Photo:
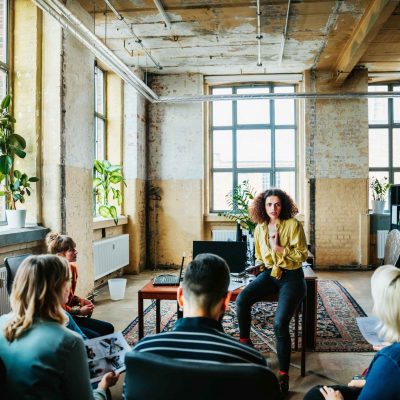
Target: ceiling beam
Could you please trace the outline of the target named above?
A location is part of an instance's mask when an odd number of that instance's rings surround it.
[[[371,2],[365,13],[356,27],[352,36],[345,45],[344,49],[338,57],[333,70],[335,74],[334,82],[338,85],[342,84],[357,64],[366,50],[381,28],[399,4],[400,0],[371,0]]]

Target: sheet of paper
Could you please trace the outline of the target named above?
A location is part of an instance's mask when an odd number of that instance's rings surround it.
[[[377,332],[378,330],[379,322],[378,318],[374,317],[360,317],[356,318],[359,329],[363,336],[370,344],[375,345],[382,345],[385,341],[379,337]]]

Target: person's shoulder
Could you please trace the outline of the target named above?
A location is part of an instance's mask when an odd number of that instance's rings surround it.
[[[165,332],[151,335],[147,335],[147,336],[141,339],[133,346],[132,350],[139,351],[144,348],[151,346],[156,343],[163,340],[167,340],[176,335],[175,331],[171,331],[169,332]]]
[[[400,343],[395,343],[393,344],[385,347],[377,353],[379,354],[377,355],[385,356],[390,358],[394,361],[400,366]]]

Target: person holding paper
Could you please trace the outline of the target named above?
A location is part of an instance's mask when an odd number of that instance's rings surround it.
[[[368,369],[365,379],[362,377],[357,377],[346,386],[339,385],[330,387],[324,386],[316,386],[309,391],[304,398],[304,400],[374,400],[378,399],[391,400],[398,400],[400,397],[400,269],[390,265],[384,265],[376,270],[371,279],[371,291],[374,304],[373,311],[381,322],[379,332],[380,336],[392,344],[383,347],[374,357]]]
[[[289,324],[291,319],[306,293],[306,285],[301,263],[307,259],[308,251],[305,234],[301,223],[293,217],[299,212],[290,196],[280,189],[269,189],[258,194],[249,210],[252,220],[258,223],[255,229],[254,236],[256,264],[260,272],[255,280],[250,283],[240,294],[236,301],[240,335],[240,342],[253,347],[250,337],[251,317],[251,307],[255,303],[264,299],[268,294],[279,293],[279,300],[274,322],[274,329],[277,342],[277,353],[279,365],[278,377],[282,395],[287,395],[289,388],[289,378],[288,374],[291,354],[291,341],[289,329]]]
[[[119,376],[111,372],[104,375],[96,390],[92,390],[89,379],[89,371],[85,348],[82,338],[65,327],[67,318],[62,306],[68,297],[71,277],[68,262],[63,258],[51,255],[39,255],[26,258],[19,267],[13,285],[10,299],[12,312],[0,317],[0,356],[6,371],[6,388],[2,387],[0,391],[6,391],[10,399],[56,399],[60,400],[81,399],[107,400],[106,390],[117,382]]]

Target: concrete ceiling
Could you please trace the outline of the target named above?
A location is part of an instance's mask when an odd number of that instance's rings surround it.
[[[287,73],[300,73],[311,68],[332,71],[338,83],[343,82],[354,67],[360,64],[375,72],[390,71],[400,71],[400,0],[291,0],[283,57],[280,63],[281,40],[285,25],[288,4],[288,0],[261,0],[261,55],[262,67],[257,66],[257,28],[256,1],[241,1],[227,0],[220,2],[209,0],[161,0],[171,22],[171,29],[167,28],[152,0],[109,0],[124,19],[119,21],[103,0],[79,0],[80,4],[95,18],[95,34],[129,66],[143,68],[149,72],[164,73],[178,73],[189,72],[209,75],[224,74]],[[153,57],[163,68],[160,72],[136,42],[130,31],[130,27]]]

